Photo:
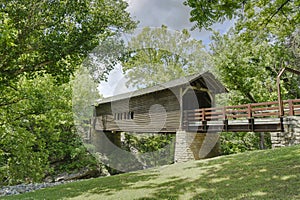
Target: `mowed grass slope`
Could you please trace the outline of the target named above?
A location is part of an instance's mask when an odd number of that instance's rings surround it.
[[[138,199],[142,200],[159,199],[257,199],[300,199],[300,146],[289,147],[272,150],[258,151],[250,152],[204,160],[171,165],[158,168],[108,177],[80,181],[41,190],[21,195],[6,197],[2,199],[98,199],[114,199]]]

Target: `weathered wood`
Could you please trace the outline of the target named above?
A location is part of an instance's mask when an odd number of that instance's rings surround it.
[[[263,103],[258,103],[241,105],[233,106],[227,106],[219,108],[206,108],[191,110],[187,111],[185,117],[185,125],[189,130],[194,129],[201,132],[208,129],[223,131],[252,131],[256,132],[263,131],[269,131],[269,132],[282,130],[282,122],[274,119],[279,119],[280,113],[278,102],[265,102]],[[290,116],[300,115],[300,99],[293,100],[289,100],[283,101],[284,107],[284,113]],[[256,119],[263,119],[264,117],[271,120],[267,123],[262,123],[256,122]],[[224,122],[217,124],[207,124],[208,121]],[[240,119],[247,119],[249,122],[240,123]],[[200,121],[200,125],[196,123]],[[231,124],[228,123],[230,119]]]
[[[184,128],[187,124],[186,115],[191,115],[185,110],[192,109],[208,108],[212,106],[213,98],[217,90],[213,91],[209,91],[208,84],[201,76],[189,82],[183,82],[183,84],[175,87],[156,90],[151,89],[145,89],[150,93],[145,93],[145,91],[136,91],[136,93],[126,94],[113,97],[102,100],[96,108],[97,123],[95,125],[96,130],[113,131],[147,132],[175,132]],[[215,111],[213,109],[206,114],[202,113],[203,114],[193,113],[191,114],[193,118],[196,116],[202,117],[202,121],[206,119],[210,120],[213,118],[218,117],[216,113],[213,115],[210,113]],[[221,85],[213,80],[212,76],[208,79],[213,81],[212,88],[221,89]],[[221,111],[219,115],[224,115]],[[222,90],[218,90],[219,93]]]

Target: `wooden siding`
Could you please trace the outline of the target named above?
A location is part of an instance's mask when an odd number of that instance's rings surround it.
[[[157,92],[127,99],[120,100],[109,103],[102,104],[96,108],[95,129],[98,130],[121,131],[134,132],[175,132],[179,128],[180,118],[179,92],[179,88],[175,88],[177,89],[159,91]],[[125,119],[124,115],[129,112],[133,112],[133,119],[128,119],[128,115]],[[117,114],[122,115],[122,119],[117,119]]]
[[[95,118],[95,129],[98,130],[120,131],[129,132],[176,132],[176,131],[179,127],[179,120],[180,112],[179,110],[177,111],[172,111],[165,114],[167,114],[166,121],[162,120],[158,121],[154,120],[151,123],[151,119],[148,113],[144,114],[135,114],[134,119],[122,120],[114,120],[114,119],[113,115],[111,115],[99,116]],[[160,119],[161,115],[160,113],[153,113],[151,117],[155,119]],[[162,127],[161,123],[163,123]]]

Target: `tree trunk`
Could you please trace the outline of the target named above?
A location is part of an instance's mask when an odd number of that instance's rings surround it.
[[[260,134],[260,141],[259,146],[261,150],[264,149],[265,149],[265,141],[264,134],[262,131]]]

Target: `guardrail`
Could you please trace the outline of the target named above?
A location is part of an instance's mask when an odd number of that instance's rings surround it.
[[[280,113],[278,101],[274,102],[254,103],[249,104],[230,106],[211,108],[204,108],[192,110],[188,110],[184,111],[184,123],[183,121],[184,126],[189,126],[190,122],[212,121],[231,120],[250,119],[257,118],[281,118]],[[293,100],[287,100],[283,101],[284,116],[291,116],[300,115],[300,99],[295,99]]]

